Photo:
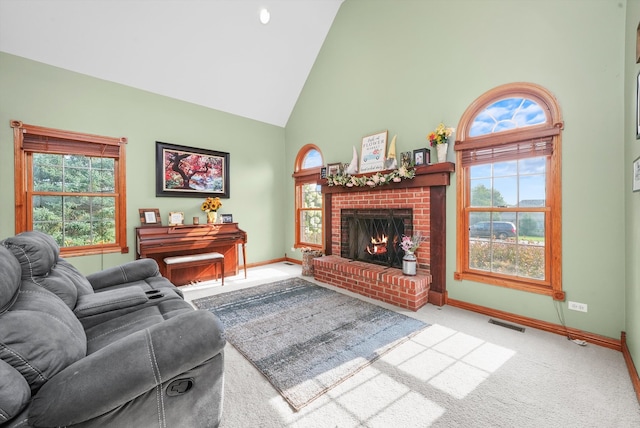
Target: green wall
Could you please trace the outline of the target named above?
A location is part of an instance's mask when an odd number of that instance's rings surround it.
[[[550,297],[467,281],[453,281],[456,251],[456,183],[447,189],[447,288],[451,298],[559,324],[557,310],[562,312],[568,326],[618,339],[625,328],[625,196],[628,192],[628,177],[623,174],[625,163],[624,77],[625,5],[618,0],[441,0],[345,0],[340,9],[286,128],[286,165],[292,165],[299,148],[313,142],[322,150],[325,162],[349,162],[353,145],[359,148],[361,137],[387,128],[390,137],[397,134],[397,152],[428,146],[425,136],[441,121],[456,128],[463,111],[481,94],[503,83],[526,81],[542,85],[556,95],[564,117],[562,189],[563,193],[563,284],[567,299],[588,304],[588,313],[569,311],[565,302],[556,306]],[[286,217],[293,224],[293,198],[288,196]],[[287,227],[287,244],[294,241],[293,229]],[[293,183],[290,179],[288,195],[292,195]],[[455,160],[450,147],[449,160]]]
[[[637,77],[640,70],[640,64],[636,64],[636,38],[637,30],[640,20],[640,0],[628,0],[627,5],[627,15],[625,35],[626,44],[625,55],[626,60],[625,69],[624,104],[625,108],[624,141],[625,154],[624,159],[624,190],[626,207],[625,211],[626,239],[626,271],[625,322],[627,344],[637,369],[640,369],[640,225],[640,193],[633,193],[631,189],[632,177],[632,162],[640,156],[640,142],[636,138],[637,81]]]
[[[631,161],[640,155],[640,143],[635,138],[636,76],[640,68],[635,62],[635,34],[640,15],[640,0],[428,0],[346,0],[342,5],[286,128],[281,128],[74,73],[0,52],[0,201],[0,238],[14,234],[12,131],[8,124],[12,118],[30,124],[104,135],[127,137],[128,224],[130,253],[75,258],[71,261],[86,273],[133,259],[138,208],[159,207],[165,222],[168,211],[184,211],[187,219],[199,214],[200,198],[155,198],[155,140],[231,152],[231,199],[225,200],[221,212],[230,213],[249,234],[248,263],[259,263],[288,255],[299,259],[301,254],[290,249],[294,241],[293,163],[299,148],[311,142],[321,147],[325,162],[350,161],[352,146],[359,148],[361,137],[386,129],[397,137],[398,152],[428,146],[425,137],[440,121],[455,127],[466,107],[488,89],[508,82],[527,81],[543,85],[555,94],[563,111],[563,280],[568,299],[589,304],[588,314],[566,310],[566,302],[556,307],[548,297],[465,281],[455,281],[455,183],[447,190],[447,286],[450,297],[559,324],[556,309],[561,310],[569,326],[615,338],[624,330],[635,361],[640,361],[640,221],[640,194],[630,192]]]
[[[281,188],[284,181],[284,128],[270,125],[90,77],[0,52],[0,198],[3,203],[0,207],[0,238],[14,235],[13,150],[13,134],[9,124],[12,119],[35,125],[116,137],[127,136],[127,221],[129,253],[72,258],[71,262],[86,273],[134,259],[135,250],[135,227],[139,225],[138,208],[159,208],[165,226],[170,211],[184,211],[187,225],[198,214],[203,222],[205,217],[199,206],[204,198],[155,197],[155,141],[216,150],[230,153],[230,199],[224,199],[220,213],[231,213],[240,227],[248,233],[247,258],[249,264],[282,257],[284,226],[280,213],[285,200]]]

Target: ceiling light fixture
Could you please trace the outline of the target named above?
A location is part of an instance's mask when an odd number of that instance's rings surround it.
[[[260,11],[259,16],[260,22],[265,25],[269,23],[270,19],[270,13],[266,8],[262,8]]]

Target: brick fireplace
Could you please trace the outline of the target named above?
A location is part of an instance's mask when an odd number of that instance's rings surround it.
[[[428,302],[440,306],[446,302],[445,268],[445,191],[450,182],[450,173],[454,171],[454,164],[448,162],[417,167],[416,176],[412,179],[377,187],[360,187],[322,186],[325,227],[325,256],[314,259],[314,278],[319,281],[334,285],[369,297],[412,310],[417,310]],[[418,271],[417,276],[404,276],[400,268],[387,266],[341,257],[343,242],[341,230],[341,211],[346,210],[366,211],[390,209],[409,210],[412,214],[412,234],[420,233],[427,240],[417,249]]]

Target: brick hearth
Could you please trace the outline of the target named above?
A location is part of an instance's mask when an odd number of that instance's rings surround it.
[[[416,178],[373,188],[349,188],[338,186],[322,186],[325,227],[325,256],[314,259],[314,279],[343,288],[359,294],[415,311],[429,302],[441,306],[446,302],[446,288],[444,279],[445,259],[445,193],[454,165],[450,163],[444,163],[416,168]],[[400,269],[346,259],[339,256],[341,242],[340,219],[341,210],[346,208],[355,209],[385,209],[410,208],[413,212],[413,224],[414,234],[419,233],[427,239],[417,250],[418,267],[416,276],[405,276]]]
[[[429,273],[422,272],[415,276],[409,276],[403,275],[401,270],[363,262],[353,261],[337,256],[325,256],[314,259],[314,278],[319,281],[337,286],[344,289],[378,300],[415,311],[426,304],[428,300],[428,292],[432,277]]]

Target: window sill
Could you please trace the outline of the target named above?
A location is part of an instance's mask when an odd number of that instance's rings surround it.
[[[538,282],[530,282],[511,279],[507,277],[503,277],[486,275],[469,272],[454,272],[454,279],[459,281],[466,280],[509,288],[527,292],[551,296],[554,300],[563,301],[565,300],[565,291],[553,289],[551,285]]]
[[[60,255],[65,258],[68,257],[85,256],[92,255],[114,253],[120,253],[125,254],[129,252],[128,247],[112,246],[105,246],[97,247],[80,247],[60,248]]]

